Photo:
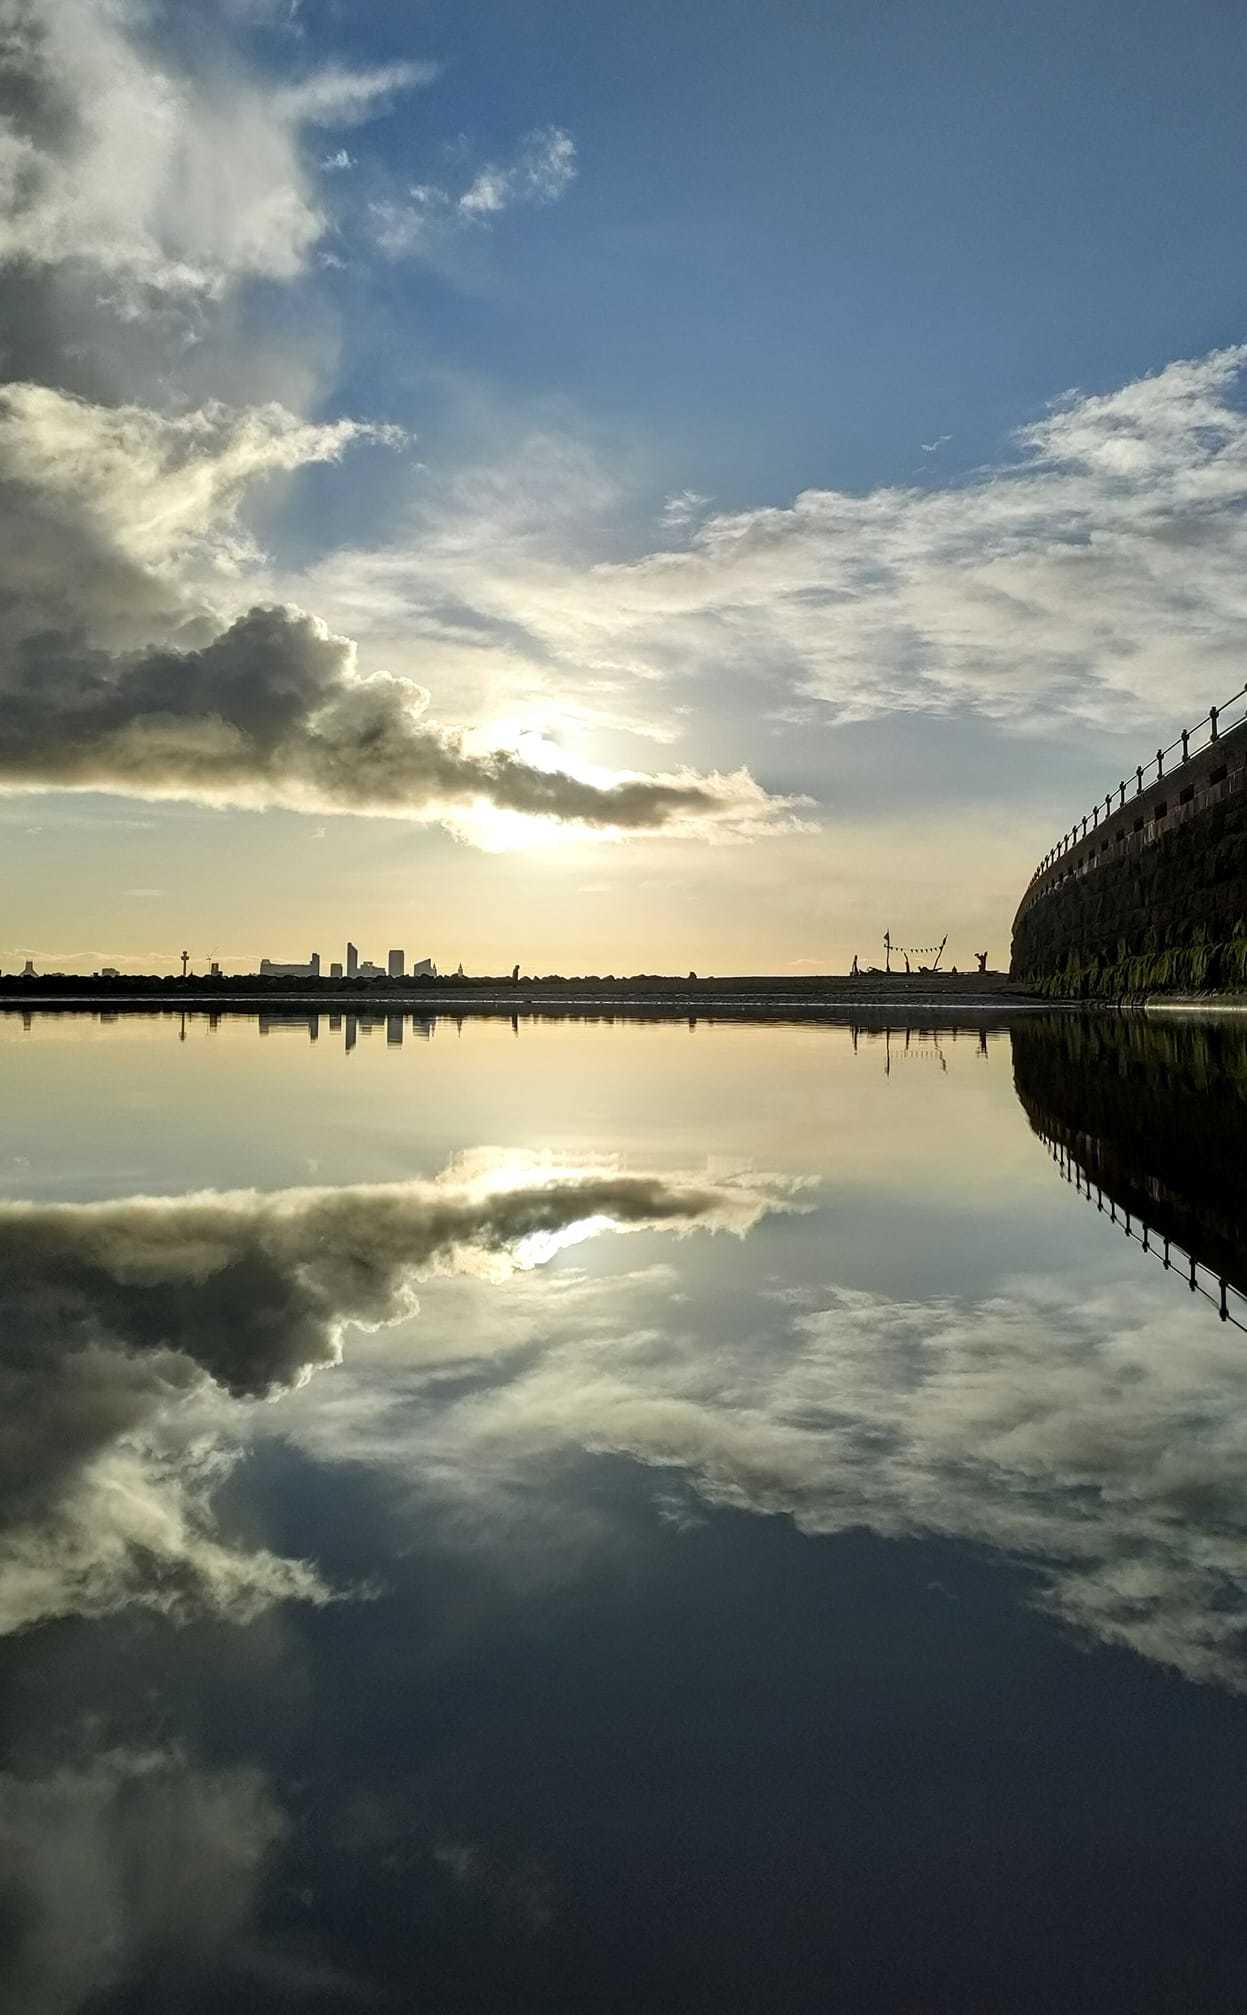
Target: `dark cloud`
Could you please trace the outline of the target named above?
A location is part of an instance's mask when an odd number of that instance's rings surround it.
[[[188,797],[219,803],[464,821],[483,808],[610,829],[755,828],[784,810],[747,776],[649,775],[591,781],[533,763],[513,751],[475,748],[464,733],[426,721],[427,690],[409,680],[359,672],[353,645],[295,607],[257,605],[225,626],[212,607],[221,584],[259,556],[237,515],[250,485],[314,462],[334,462],[356,439],[393,434],[348,423],[306,424],[279,404],[240,410],[215,402],[170,416],[137,405],[107,406],[28,382],[0,387],[0,788],[93,788],[143,797]]]
[[[243,1555],[222,1545],[213,1528],[210,1494],[220,1472],[185,1448],[144,1461],[159,1423],[216,1388],[240,1399],[275,1396],[338,1358],[343,1325],[393,1323],[412,1311],[414,1284],[433,1271],[481,1272],[525,1262],[524,1241],[537,1258],[587,1219],[604,1226],[748,1229],[774,1201],[765,1186],[595,1172],[550,1175],[461,1167],[441,1181],[335,1190],[224,1194],[75,1206],[0,1205],[0,1632],[67,1610],[96,1613],[132,1600],[176,1614],[203,1606],[246,1617],[274,1599],[325,1597],[311,1569],[261,1553]]]
[[[351,646],[296,610],[246,606],[237,584],[263,555],[236,520],[246,490],[262,476],[337,457],[348,440],[379,430],[301,425],[288,406],[311,397],[337,342],[309,282],[315,246],[330,225],[322,179],[311,172],[307,130],[356,123],[433,74],[429,64],[397,63],[357,74],[334,67],[280,83],[252,72],[217,14],[181,36],[136,0],[0,0],[0,379],[0,597],[0,788],[84,788],[230,804],[441,819],[469,833],[483,808],[613,830],[758,829],[784,810],[747,776],[649,775],[591,781],[543,768],[511,750],[479,753],[462,732],[420,720],[429,695],[412,681],[358,675]],[[478,220],[514,201],[549,201],[575,173],[571,137],[554,129],[534,135],[510,168],[481,170],[460,202]]]
[[[536,767],[511,751],[473,753],[460,733],[421,722],[424,691],[398,678],[355,676],[352,646],[297,609],[257,606],[201,650],[154,649],[123,657],[92,648],[81,638],[45,631],[21,638],[0,668],[0,784],[47,787],[90,787],[141,796],[189,796],[229,802],[418,816],[460,812],[480,802],[504,811],[623,829],[656,828],[683,818],[738,818],[764,813],[768,801],[745,779],[630,779],[602,785]]]
[[[47,1364],[50,1355],[110,1348],[163,1354],[176,1352],[236,1397],[264,1397],[294,1384],[309,1370],[336,1361],[343,1322],[390,1323],[406,1312],[408,1282],[436,1264],[513,1252],[524,1240],[555,1235],[590,1218],[619,1227],[749,1227],[768,1205],[765,1189],[614,1172],[541,1177],[496,1187],[492,1178],[261,1194],[243,1193],[85,1205],[0,1205],[0,1303],[4,1333],[25,1365]]]

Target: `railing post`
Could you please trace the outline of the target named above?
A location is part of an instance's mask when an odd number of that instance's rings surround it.
[[[1141,764],[1136,770],[1137,784],[1136,795],[1141,794],[1143,785],[1143,772]]]
[[[1210,740],[1215,742],[1218,738],[1218,719],[1219,709],[1215,706],[1210,708],[1209,720],[1210,722]]]
[[[1163,777],[1163,769],[1164,753],[1163,749],[1158,749],[1156,757],[1158,773],[1158,778]]]
[[[1126,785],[1123,779],[1120,785],[1120,804],[1119,808],[1124,808],[1124,802]]]
[[[1184,729],[1181,736],[1182,746],[1182,760],[1185,764],[1189,757],[1189,730]]]

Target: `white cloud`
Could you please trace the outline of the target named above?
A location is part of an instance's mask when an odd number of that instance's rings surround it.
[[[299,146],[303,126],[358,122],[394,93],[431,76],[431,65],[397,64],[361,73],[331,68],[290,85],[271,87],[242,74],[182,75],[165,66],[141,41],[147,9],[137,0],[7,0],[0,61],[13,86],[14,111],[0,118],[0,261],[50,266],[81,260],[110,276],[138,313],[143,303],[134,289],[205,295],[249,274],[287,281],[300,272],[325,225]]]
[[[351,421],[309,424],[277,404],[239,411],[219,403],[169,416],[136,405],[105,407],[35,384],[0,385],[0,571],[6,635],[80,625],[97,644],[152,634],[162,610],[178,621],[203,612],[202,593],[260,557],[238,522],[238,509],[248,489],[260,479],[339,457],[353,441],[400,439],[395,430],[361,427]]]
[[[467,186],[457,194],[442,185],[427,183],[413,186],[401,200],[378,200],[369,207],[373,237],[379,249],[392,259],[429,251],[455,231],[488,222],[509,208],[553,203],[566,192],[578,173],[575,143],[568,132],[552,126],[526,135],[510,163],[487,165],[478,170]]]
[[[803,492],[791,506],[715,514],[694,524],[688,541],[620,565],[596,558],[615,539],[627,498],[565,444],[561,457],[527,446],[508,466],[466,482],[383,552],[339,553],[299,591],[350,604],[357,631],[421,640],[451,663],[473,658],[492,680],[601,701],[608,712],[661,714],[651,696],[657,682],[700,690],[711,705],[729,677],[770,711],[827,710],[839,721],[901,713],[975,712],[1025,729],[1067,720],[1128,727],[1146,718],[1193,716],[1241,687],[1247,604],[1247,421],[1240,395],[1247,345],[1168,368],[1102,396],[1069,395],[1019,435],[1017,459],[956,486]],[[675,528],[683,529],[684,499],[674,499]]]
[[[1211,1318],[1186,1329],[1175,1351],[1170,1284],[1113,1283],[1089,1294],[1019,1278],[982,1301],[904,1301],[835,1287],[772,1298],[774,1314],[740,1337],[698,1330],[686,1305],[674,1319],[669,1295],[637,1300],[615,1279],[608,1314],[597,1297],[547,1298],[521,1322],[478,1305],[458,1315],[484,1356],[495,1333],[516,1355],[490,1389],[438,1404],[435,1385],[425,1382],[420,1405],[375,1383],[322,1420],[309,1406],[299,1427],[324,1457],[359,1452],[496,1511],[506,1527],[536,1472],[549,1475],[552,1452],[567,1448],[617,1453],[684,1476],[705,1501],[790,1518],[811,1535],[865,1528],[892,1539],[938,1535],[988,1548],[1034,1569],[1034,1595],[1070,1625],[1199,1679],[1247,1691],[1243,1644],[1247,1615],[1247,1374],[1240,1337]]]
[[[293,129],[303,124],[339,126],[356,124],[373,116],[378,105],[397,93],[431,81],[438,75],[438,65],[432,62],[395,62],[364,71],[354,71],[331,65],[298,82],[276,88],[269,101],[277,118]]]
[[[12,1919],[0,1971],[6,1999],[26,2015],[70,2015],[173,1948],[190,1967],[227,1961],[251,1930],[259,1882],[287,1826],[264,1773],[249,1767],[206,1768],[192,1764],[179,1747],[111,1748],[89,1759],[74,1758],[49,1771],[0,1773],[0,1843],[4,1845],[6,1915]]]
[[[667,529],[685,529],[704,516],[711,500],[708,496],[691,489],[686,489],[669,497],[664,504],[660,520]]]
[[[225,1540],[216,1526],[212,1503],[237,1454],[209,1435],[189,1443],[163,1410],[176,1399],[176,1389],[156,1378],[140,1394],[140,1381],[134,1380],[134,1410],[124,1437],[100,1449],[45,1507],[0,1526],[0,1636],[6,1636],[62,1616],[101,1617],[134,1607],[178,1621],[205,1615],[242,1625],[284,1602],[326,1603],[331,1593],[310,1563]],[[67,1386],[66,1400],[86,1401],[87,1393]],[[115,1366],[105,1376],[120,1377]]]

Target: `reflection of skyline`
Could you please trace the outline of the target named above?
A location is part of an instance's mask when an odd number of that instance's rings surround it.
[[[343,1048],[349,1052],[354,1049],[361,1034],[368,1035],[380,1029],[385,1029],[387,1048],[403,1047],[405,1032],[409,1029],[418,1040],[428,1042],[433,1038],[437,1017],[411,1012],[361,1015],[352,1013],[331,1012],[326,1017],[319,1013],[274,1013],[261,1011],[255,1017],[259,1035],[263,1037],[284,1033],[305,1034],[311,1043],[319,1040],[321,1020],[327,1020],[329,1034],[343,1034]],[[210,1014],[206,1019],[210,1031],[219,1027],[220,1016]]]

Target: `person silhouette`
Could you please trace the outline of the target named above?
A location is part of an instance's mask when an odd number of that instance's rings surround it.
[[[987,959],[988,955],[985,951],[974,954],[978,964],[978,969],[981,974],[986,972]]]

